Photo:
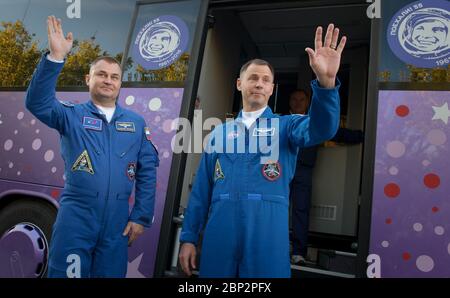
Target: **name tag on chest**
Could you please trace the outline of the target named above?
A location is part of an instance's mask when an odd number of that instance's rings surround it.
[[[260,137],[274,136],[275,130],[275,128],[254,128],[253,132],[253,136],[262,136]]]
[[[124,132],[135,132],[135,124],[132,122],[115,122],[115,126],[117,131]]]
[[[83,127],[87,129],[95,130],[100,131],[102,130],[102,120],[95,118],[87,117],[83,117]]]

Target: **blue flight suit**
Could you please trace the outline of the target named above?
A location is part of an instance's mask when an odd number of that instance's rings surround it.
[[[203,230],[202,246],[200,258],[200,277],[290,277],[288,212],[289,200],[289,184],[294,174],[298,148],[317,144],[333,137],[339,125],[339,82],[334,89],[322,89],[316,80],[312,84],[314,94],[309,116],[294,115],[284,116],[274,115],[269,106],[248,130],[242,121],[242,111],[236,119],[218,127],[211,133],[209,144],[202,156],[185,214],[180,241],[198,244],[200,234]],[[266,149],[278,142],[278,160],[267,161],[261,165],[261,158],[269,155]],[[238,145],[245,143],[245,152],[237,151]],[[230,143],[235,151],[231,152],[225,150]],[[262,144],[253,151],[251,144]]]
[[[152,223],[154,210],[156,183],[156,168],[159,164],[158,154],[148,136],[150,132],[142,117],[131,111],[121,108],[117,103],[115,112],[109,124],[91,101],[75,105],[71,103],[58,101],[55,96],[56,81],[64,63],[56,63],[49,61],[44,57],[39,64],[29,86],[26,97],[26,106],[36,118],[60,133],[61,139],[61,153],[64,160],[66,182],[60,201],[60,206],[54,227],[50,246],[48,277],[67,277],[68,271],[76,275],[76,268],[71,265],[79,265],[82,277],[125,277],[127,269],[128,236],[121,236],[129,220],[149,228]],[[128,200],[135,184],[135,203],[130,215]]]
[[[306,258],[307,254],[309,223],[309,213],[311,205],[312,191],[312,182],[313,172],[317,156],[318,146],[302,148],[298,155],[296,169],[294,177],[291,183],[291,189],[290,196],[292,207],[292,255],[300,255]],[[339,128],[336,134],[331,140],[337,142],[349,144],[357,144],[362,142],[364,137],[363,132],[359,130],[352,130],[344,128]]]
[[[292,255],[300,255],[306,258],[307,252],[307,245],[309,225],[309,213],[311,204],[312,188],[312,178],[318,150],[318,146],[314,146],[310,147],[306,147],[301,149],[298,155],[294,177],[291,183],[290,196],[292,207]]]

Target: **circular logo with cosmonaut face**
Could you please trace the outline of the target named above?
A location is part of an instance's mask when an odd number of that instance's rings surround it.
[[[445,0],[424,0],[412,3],[404,7],[394,15],[389,25],[387,34],[390,47],[397,57],[406,63],[416,66],[430,68],[449,65],[450,55],[450,2]]]
[[[175,16],[165,15],[157,18],[144,25],[135,38],[133,51],[136,62],[146,69],[153,70],[164,68],[170,65],[177,60],[186,49],[189,38],[189,32],[187,26],[183,20]]]

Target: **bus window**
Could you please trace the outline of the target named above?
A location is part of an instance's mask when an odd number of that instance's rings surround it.
[[[197,22],[195,16],[200,6],[200,1],[176,1],[150,5],[138,5],[138,11],[134,28],[131,38],[127,61],[130,67],[125,71],[124,78],[124,82],[185,82],[187,75],[193,39]],[[170,16],[161,12],[171,11]]]
[[[41,56],[47,49],[46,19],[48,15],[54,15],[63,21],[65,33],[73,32],[75,41],[72,51],[67,58],[65,66],[58,80],[58,86],[84,86],[84,74],[88,73],[90,61],[101,55],[111,55],[120,61],[122,58],[136,0],[109,0],[87,1],[80,2],[80,14],[75,16],[71,14],[70,4],[65,1],[43,0],[37,1],[25,0],[3,2],[0,12],[0,36],[2,36],[0,43],[0,70],[2,74],[8,73],[0,78],[0,87],[25,87],[28,83],[35,68]]]

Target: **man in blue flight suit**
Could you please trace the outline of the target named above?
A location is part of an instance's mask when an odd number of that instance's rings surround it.
[[[312,83],[314,96],[309,116],[294,115],[276,116],[267,105],[274,88],[274,77],[273,68],[265,61],[257,59],[249,61],[241,69],[240,76],[237,81],[237,89],[242,93],[243,109],[236,119],[216,128],[210,135],[209,144],[202,157],[185,215],[180,240],[182,244],[179,257],[183,271],[188,275],[192,274],[192,268],[196,268],[196,249],[200,234],[203,230],[202,247],[200,261],[200,277],[290,277],[288,221],[289,185],[295,170],[296,158],[299,148],[316,144],[333,137],[339,125],[339,98],[336,74],[339,68],[341,55],[347,40],[344,36],[338,46],[339,30],[330,23],[323,44],[321,26],[316,29],[315,50],[307,48],[311,66],[317,77]]]
[[[64,37],[60,20],[52,16],[47,19],[48,37],[50,53],[41,60],[29,86],[26,98],[26,106],[37,118],[50,127],[55,129],[61,134],[61,150],[65,165],[66,182],[60,201],[60,206],[53,231],[50,247],[48,273],[48,277],[125,277],[127,269],[127,250],[129,245],[152,224],[156,184],[156,168],[159,163],[157,152],[150,140],[150,131],[142,117],[119,106],[116,102],[120,89],[122,72],[119,64],[114,58],[102,57],[97,59],[91,64],[90,73],[85,77],[92,100],[84,104],[75,105],[69,102],[59,102],[55,96],[55,89],[58,76],[63,67],[65,58],[73,45],[73,38],[71,33]],[[130,215],[128,200],[135,184],[135,203]]]
[[[290,186],[290,201],[292,205],[292,250],[291,263],[299,265],[306,263],[308,241],[309,219],[309,214],[311,203],[313,180],[313,171],[315,166],[319,145],[301,148],[297,158],[295,174]],[[291,93],[289,100],[290,114],[296,114],[307,115],[311,100],[308,92],[302,89],[298,89]],[[352,130],[344,128],[339,128],[336,135],[330,140],[350,144],[362,143],[363,139],[363,132],[359,130]]]

